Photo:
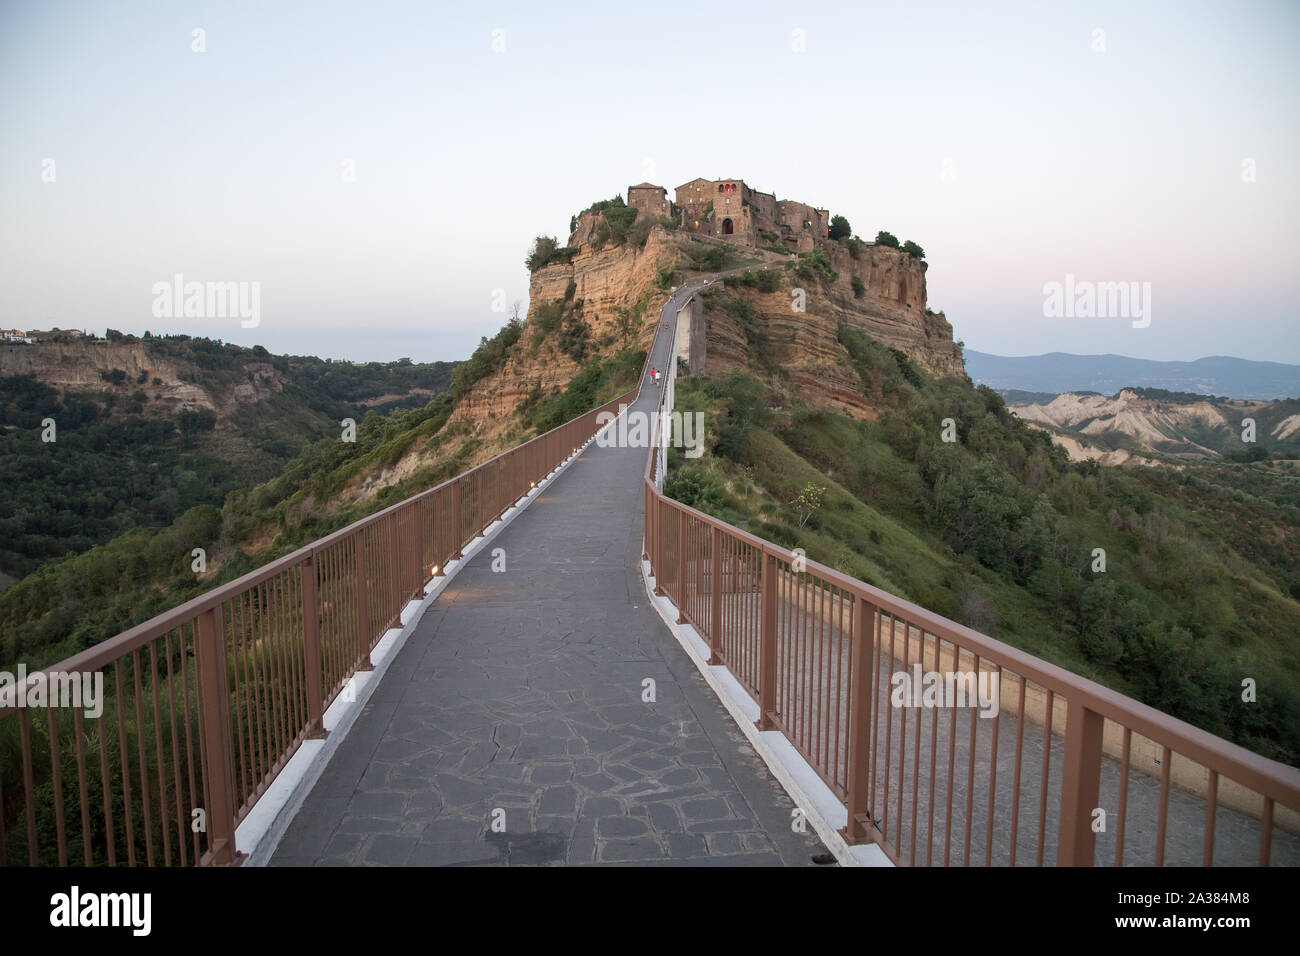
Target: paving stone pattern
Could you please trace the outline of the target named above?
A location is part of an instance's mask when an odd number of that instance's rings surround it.
[[[792,828],[792,803],[647,601],[639,570],[642,542],[642,474],[649,449],[600,448],[593,444],[485,549],[467,563],[417,625],[283,838],[271,865],[507,865],[574,864],[808,865],[826,850],[809,826],[803,834]],[[494,548],[505,550],[506,572],[491,571]],[[653,364],[662,369],[668,343],[661,335]],[[648,413],[653,407],[649,389],[635,407]],[[642,701],[647,679],[654,681],[655,701]]]

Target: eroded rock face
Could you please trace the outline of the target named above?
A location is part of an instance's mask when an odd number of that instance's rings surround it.
[[[581,317],[590,329],[590,357],[605,356],[634,345],[647,346],[652,339],[658,314],[668,294],[656,288],[658,270],[675,264],[679,253],[671,232],[658,227],[652,230],[643,248],[610,245],[598,251],[587,242],[569,264],[559,263],[539,269],[531,275],[529,297],[529,316],[518,344],[501,369],[479,381],[462,399],[453,417],[478,421],[508,417],[538,388],[543,397],[563,389],[580,369],[581,364],[559,348],[556,332],[544,335],[534,350],[533,339],[539,334],[538,307],[564,299],[570,283],[575,285],[571,303],[581,303]]]
[[[928,311],[926,303],[926,265],[897,249],[863,243],[856,259],[841,242],[818,242],[838,276],[833,282],[802,280],[783,269],[782,291],[764,294],[751,289],[728,289],[726,295],[742,295],[754,308],[754,322],[746,327],[719,304],[704,311],[707,339],[705,373],[724,372],[731,368],[775,372],[809,402],[839,409],[856,416],[874,418],[876,413],[862,393],[860,381],[837,337],[841,322],[905,354],[935,375],[965,375],[961,353],[945,315]],[[589,360],[634,345],[649,346],[667,291],[657,288],[658,270],[675,265],[685,271],[689,260],[682,248],[691,242],[684,234],[661,227],[652,229],[643,249],[625,245],[594,248],[596,217],[583,213],[568,244],[578,250],[570,263],[556,263],[531,274],[528,318],[519,341],[501,367],[471,387],[452,416],[470,428],[486,449],[505,439],[520,405],[562,391],[582,366],[560,348],[557,331],[541,334],[538,311],[570,294],[566,315],[577,305],[590,332]],[[737,251],[779,269],[785,264],[781,257],[736,241]],[[806,286],[806,312],[792,310],[791,287]],[[854,294],[854,277],[861,280],[862,295]]]
[[[809,302],[810,311],[801,314],[792,311],[790,293],[785,290],[766,294],[749,291],[740,294],[753,310],[753,322],[739,320],[723,306],[705,310],[708,341],[706,372],[717,375],[735,368],[755,372],[773,369],[808,402],[838,409],[856,417],[875,418],[876,413],[862,392],[858,374],[846,360],[846,353],[837,340],[839,320],[828,303]]]
[[[130,388],[143,390],[151,398],[157,393],[173,407],[189,409],[217,409],[217,404],[212,395],[198,385],[182,380],[181,372],[173,362],[149,354],[143,343],[83,340],[68,342],[44,342],[0,346],[0,375],[34,375],[47,385],[63,390],[102,390],[108,386],[99,372],[110,373],[116,369],[125,371]],[[146,382],[136,385],[140,372],[146,373]],[[278,378],[278,373],[267,364],[266,368]]]
[[[952,328],[943,313],[928,312],[926,293],[926,264],[897,249],[876,245],[863,245],[856,260],[850,254],[848,248],[835,241],[824,245],[838,278],[824,292],[835,310],[839,319],[890,347],[899,349],[920,365],[936,375],[965,375],[965,370],[960,348],[953,339]],[[852,288],[854,275],[861,279],[865,290],[859,299]]]

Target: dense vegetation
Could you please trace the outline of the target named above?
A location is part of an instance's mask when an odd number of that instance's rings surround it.
[[[668,493],[786,546],[804,546],[810,557],[1137,697],[1154,706],[1289,764],[1300,758],[1300,703],[1295,688],[1300,602],[1300,481],[1285,475],[1232,465],[1122,470],[1072,463],[1045,435],[1014,418],[996,392],[954,379],[936,380],[903,355],[848,327],[840,327],[839,342],[879,418],[870,422],[805,404],[756,363],[758,373],[685,380],[676,388],[679,408],[705,411],[711,453],[696,463],[675,457]],[[1242,679],[1258,681],[1259,702],[1242,702]],[[1096,548],[1105,551],[1105,571],[1098,570]]]
[[[102,374],[104,389],[62,392],[30,374],[0,378],[0,479],[8,491],[0,503],[0,570],[20,578],[54,558],[81,552],[134,528],[162,528],[196,505],[220,505],[230,491],[270,479],[310,441],[338,432],[343,417],[361,418],[367,400],[384,399],[380,410],[427,403],[431,395],[447,387],[455,363],[347,363],[308,357],[272,355],[261,347],[245,348],[213,340],[180,336],[137,338],[110,331],[114,343],[142,343],[146,359],[167,363],[185,383],[202,387],[224,413],[167,400],[160,390],[163,382],[146,370],[130,376],[120,368]],[[254,390],[254,398],[236,401],[231,397],[239,386]],[[87,350],[103,344],[81,341]],[[42,423],[53,419],[53,433]]]

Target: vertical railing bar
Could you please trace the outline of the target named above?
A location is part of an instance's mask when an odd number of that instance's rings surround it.
[[[1216,822],[1217,798],[1219,775],[1217,771],[1210,769],[1208,783],[1203,861],[1202,865],[1207,868],[1213,865]]]
[[[153,714],[153,728],[158,786],[160,825],[164,854],[164,866],[171,866],[170,831],[170,812],[165,790],[164,761],[158,685],[158,672],[156,656],[156,639],[149,641],[150,685]]]
[[[318,577],[318,567],[312,555],[301,567],[299,588],[303,620],[303,681],[306,695],[304,737],[319,738],[324,736],[323,718],[322,665],[321,639],[318,626],[319,603],[317,595]]]
[[[928,708],[918,705],[915,722],[912,788],[911,836],[909,858],[909,865],[914,865],[915,861],[919,799],[919,769],[921,754],[921,738],[923,717]],[[919,642],[918,663],[924,671],[926,633],[923,627],[918,627]]]
[[[267,608],[264,593],[264,582],[260,582],[251,589],[250,602],[250,614],[253,618],[257,637],[254,645],[256,649],[255,658],[260,668],[259,681],[263,690],[261,708],[265,716],[266,736],[266,764],[259,776],[255,792],[259,792],[270,773],[280,749],[280,723],[275,693],[276,679],[274,673],[274,661],[270,649]]]
[[[167,689],[171,738],[171,763],[173,771],[173,779],[178,845],[178,849],[182,866],[187,865],[188,857],[186,852],[184,820],[180,771],[180,754],[178,730],[176,724],[176,716],[174,676],[175,672],[172,658],[171,639],[171,631],[164,633],[164,649],[167,661]]]
[[[298,564],[296,577],[292,568],[286,570],[282,578],[282,590],[279,604],[282,618],[288,669],[288,683],[293,703],[293,733],[290,739],[290,749],[294,748],[294,742],[305,735],[307,719],[305,653],[307,620],[304,590],[307,571],[305,564]],[[314,576],[314,562],[311,570]]]
[[[58,740],[58,731],[56,719],[57,708],[47,707],[47,722],[49,730],[49,742],[56,821],[56,834],[58,861],[60,867],[67,867],[65,819],[62,790],[61,753]]]
[[[970,858],[973,815],[974,776],[977,740],[978,708],[970,710],[969,718],[970,730],[968,749],[968,767],[967,796],[965,812],[965,824],[963,866],[969,866]],[[976,679],[976,692],[978,704],[978,678],[980,667],[980,656],[975,654],[973,671]],[[960,667],[959,656],[955,665]]]
[[[233,684],[232,722],[236,746],[235,757],[237,761],[236,784],[242,804],[243,796],[249,792],[253,747],[249,722],[252,718],[251,709],[247,705],[248,691],[247,668],[241,678],[240,669],[245,648],[237,616],[239,605],[238,597],[231,597],[230,632],[228,652],[233,659],[228,662],[228,672]],[[188,689],[189,682],[188,665],[183,657],[184,686],[183,701],[186,712],[187,747],[192,747],[189,716],[190,712]],[[197,798],[191,758],[190,763],[190,792],[192,801]],[[196,832],[194,836],[196,866],[201,860],[201,850]],[[191,622],[191,643],[196,640],[196,623]],[[245,737],[248,733],[248,747],[245,751]],[[196,703],[197,707],[197,669],[196,665]],[[182,652],[184,652],[184,641],[182,633]],[[194,653],[197,662],[197,643]]]
[[[1122,756],[1120,770],[1120,785],[1116,834],[1115,867],[1123,866],[1125,824],[1126,820],[1132,730],[1124,726],[1122,749]]]
[[[98,731],[100,758],[101,787],[103,802],[107,862],[109,867],[116,867],[116,849],[114,835],[112,811],[111,786],[107,753],[107,702],[105,702],[105,712],[101,716]],[[0,850],[0,860],[5,858]]]
[[[246,590],[231,601],[232,609],[238,608],[239,619],[236,623],[232,613],[232,626],[238,628],[234,635],[242,651],[245,673],[245,684],[249,710],[247,721],[250,738],[250,777],[244,792],[245,796],[252,794],[264,775],[264,768],[268,765],[265,759],[269,754],[268,731],[264,730],[262,697],[263,683],[261,672],[259,646],[254,638],[253,597],[251,590]],[[199,713],[202,720],[203,709],[200,705]]]
[[[1161,868],[1164,864],[1164,853],[1167,821],[1168,801],[1170,785],[1171,762],[1172,750],[1166,745],[1162,749],[1160,799],[1158,813],[1156,853],[1156,866]]]
[[[19,709],[19,717],[23,766],[25,815],[27,822],[27,836],[29,864],[34,867],[39,865],[39,849],[36,826],[34,772],[30,722],[27,709]]]
[[[948,739],[949,746],[947,774],[947,800],[945,822],[945,836],[944,867],[950,866],[952,826],[953,792],[955,773],[955,741],[957,722],[957,708],[952,705]],[[959,649],[955,642],[951,642],[953,650],[953,662],[954,670],[958,665]]]
[[[89,804],[84,746],[84,727],[82,711],[80,707],[73,707],[74,733],[76,741],[76,758],[78,777],[78,786],[82,832],[82,840],[83,858],[87,867],[92,866],[92,853],[89,814]],[[4,857],[0,856],[0,862]]]
[[[115,699],[123,790],[123,803],[125,822],[124,836],[128,854],[128,866],[135,867],[134,831],[132,813],[132,801],[130,781],[130,770],[125,732],[124,707],[124,699],[121,676],[121,657],[114,661],[116,695]]]
[[[898,767],[896,831],[895,845],[901,858],[903,850],[904,802],[905,794],[906,748],[908,714],[909,708],[906,703],[900,709],[900,747]],[[903,634],[903,677],[909,677],[910,657],[910,641],[912,626],[909,621],[904,621]]]
[[[1044,857],[1046,837],[1046,810],[1049,787],[1050,763],[1055,694],[1053,690],[1047,688],[1042,767],[1040,777],[1040,802],[1038,828],[1037,865],[1042,866]]]
[[[820,660],[818,671],[818,677],[820,685],[817,696],[818,708],[822,719],[818,721],[821,753],[820,760],[821,766],[829,772],[830,766],[829,746],[830,726],[830,710],[828,704],[830,674],[829,663],[828,605],[829,589],[825,582],[819,584],[820,595],[819,646]]]
[[[876,817],[876,797],[877,765],[879,749],[879,735],[878,718],[881,705],[880,698],[884,696],[880,691],[881,660],[883,656],[883,612],[878,606],[871,605],[872,620],[870,627],[873,657],[873,671],[871,677],[872,688],[871,692],[870,735],[869,781],[867,789],[870,805],[868,812],[871,816],[873,825]]]
[[[852,696],[852,671],[843,667],[843,661],[847,636],[851,642],[851,631],[846,631],[843,621],[846,606],[851,615],[853,605],[847,602],[845,592],[840,588],[837,606],[840,609],[837,614],[838,625],[836,629],[837,639],[835,660],[836,666],[835,684],[836,688],[834,720],[836,731],[836,754],[842,755],[842,759],[837,759],[836,773],[843,782],[842,792],[846,795],[848,784],[848,762],[849,758],[847,724],[850,719],[849,713]]]
[[[849,670],[851,694],[848,705],[849,734],[847,768],[846,820],[845,835],[849,842],[862,842],[872,835],[870,775],[870,759],[874,746],[871,716],[875,686],[871,683],[872,659],[876,654],[871,630],[874,626],[875,610],[860,594],[855,593],[851,609],[851,657]],[[864,815],[867,819],[865,825],[860,821]]]
[[[1270,867],[1273,820],[1273,808],[1274,800],[1265,794],[1263,798],[1261,838],[1260,846],[1259,863],[1261,867]]]
[[[986,830],[986,843],[985,866],[990,868],[992,861],[994,811],[996,799],[996,784],[998,768],[998,751],[1000,724],[1001,679],[1002,665],[997,663],[995,672],[997,683],[997,699],[999,705],[994,715],[991,743],[990,776]]]
[[[153,867],[152,816],[143,738],[144,732],[143,714],[141,708],[142,689],[141,684],[141,666],[139,648],[132,650],[132,662],[134,673],[134,682],[136,719],[136,748],[139,765],[142,814],[145,830],[146,866]]]
[[[714,524],[710,529],[711,539],[711,562],[712,568],[711,591],[710,625],[711,631],[709,641],[711,651],[709,664],[715,666],[721,663],[722,635],[722,560],[721,556],[722,542],[722,531]]]
[[[886,704],[886,722],[884,746],[885,764],[883,777],[884,785],[881,820],[882,830],[882,838],[888,843],[891,818],[889,805],[892,759],[892,715],[894,708],[891,699]],[[889,612],[890,627],[889,672],[892,684],[892,676],[895,672],[896,659],[895,652],[897,620],[893,612]],[[882,619],[885,612],[881,609]]]
[[[235,779],[231,746],[225,629],[222,604],[200,614],[196,631],[196,655],[200,663],[201,680],[198,695],[202,711],[207,711],[200,724],[207,761],[206,794],[208,801],[206,820],[211,864],[234,863],[237,853],[235,838],[236,799],[234,792]]]
[[[1019,694],[1015,764],[1012,786],[1012,807],[1009,851],[1009,866],[1014,867],[1017,850],[1017,839],[1019,815],[1020,784],[1022,765],[1023,737],[1026,720],[1025,706],[1027,677],[1018,673]]]
[[[179,632],[180,644],[182,683],[182,704],[185,716],[186,757],[189,801],[191,805],[191,811],[197,807],[198,794],[194,769],[193,754],[194,748],[190,717],[191,712],[189,689],[189,667],[183,627]],[[201,850],[198,832],[191,828],[193,855],[196,866],[201,861]],[[238,680],[236,674],[235,711],[238,712]],[[195,623],[190,621],[191,645],[194,641]],[[239,742],[242,763],[242,738],[238,729],[235,736]]]
[[[931,712],[931,756],[928,781],[929,797],[926,850],[926,866],[931,866],[935,841],[934,826],[934,812],[937,787],[936,775],[937,759],[937,736],[940,717],[939,711],[936,709]],[[937,632],[934,636],[934,664],[932,669],[935,673],[939,673],[940,649],[941,637]],[[922,653],[922,664],[924,668],[924,653]]]

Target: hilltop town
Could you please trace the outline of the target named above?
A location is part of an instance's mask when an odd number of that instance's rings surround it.
[[[669,201],[666,188],[646,182],[628,187],[628,205],[637,209],[640,215],[676,220],[684,231],[717,238],[736,237],[755,245],[783,243],[799,253],[810,251],[818,240],[828,239],[830,219],[828,210],[792,200],[778,200],[774,194],[755,190],[740,179],[711,180],[697,178],[675,188],[675,200]]]
[[[87,334],[82,330],[53,328],[49,330],[0,329],[0,342],[11,344],[35,344],[45,342],[53,342],[84,338]]]

